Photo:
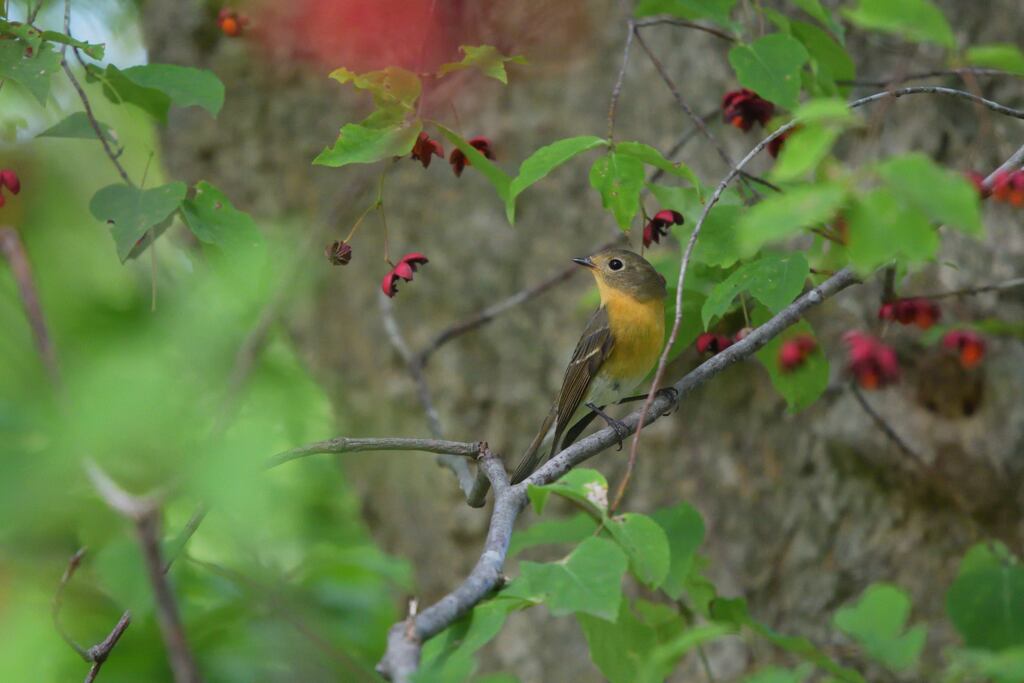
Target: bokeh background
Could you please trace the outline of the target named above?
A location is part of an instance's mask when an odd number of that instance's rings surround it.
[[[9,269],[0,267],[0,676],[9,681],[78,681],[86,668],[51,625],[51,599],[70,555],[83,544],[90,550],[63,598],[62,619],[68,632],[86,646],[102,639],[126,607],[134,621],[102,672],[104,682],[170,680],[132,528],[97,499],[80,465],[93,457],[135,492],[171,482],[179,493],[165,511],[168,544],[202,499],[212,510],[171,571],[190,639],[209,681],[369,681],[386,632],[413,595],[428,604],[455,586],[476,562],[487,514],[467,507],[450,473],[425,455],[386,453],[307,458],[264,473],[261,463],[277,451],[330,436],[428,435],[428,427],[409,373],[384,332],[378,285],[384,271],[382,226],[372,214],[354,242],[353,263],[333,268],[323,256],[323,245],[342,236],[376,195],[377,169],[313,167],[310,162],[369,102],[325,77],[334,67],[431,66],[457,58],[457,45],[490,43],[531,63],[512,67],[509,87],[468,73],[427,96],[424,115],[493,141],[498,163],[510,171],[535,148],[564,136],[605,133],[609,94],[619,67],[627,10],[612,0],[491,1],[413,0],[316,0],[240,5],[253,21],[244,38],[228,39],[216,29],[217,6],[193,0],[74,2],[72,30],[79,39],[108,43],[107,60],[122,67],[151,60],[210,68],[225,82],[228,98],[217,120],[197,109],[175,110],[164,128],[138,110],[106,104],[97,84],[86,85],[100,117],[116,130],[132,177],[212,182],[257,219],[264,241],[231,254],[204,252],[179,225],[172,227],[149,257],[121,266],[108,233],[87,211],[90,196],[117,176],[94,141],[32,138],[79,106],[71,88],[57,84],[45,112],[12,86],[0,90],[0,167],[18,168],[24,190],[0,210],[0,224],[16,227],[28,251],[58,356],[63,389],[54,392],[35,351]],[[625,505],[640,512],[687,500],[705,516],[710,575],[723,593],[745,595],[759,619],[781,630],[835,645],[827,616],[873,581],[892,581],[911,592],[916,618],[940,621],[943,591],[968,545],[992,536],[1020,549],[1024,436],[1024,289],[945,301],[945,319],[990,325],[990,356],[977,376],[947,375],[914,337],[894,337],[906,370],[900,386],[868,399],[961,494],[970,514],[937,493],[857,405],[834,362],[832,386],[813,408],[790,415],[759,364],[741,363],[689,398],[679,412],[645,430],[643,455]],[[428,170],[404,160],[389,174],[384,194],[392,250],[428,252],[430,262],[393,302],[393,314],[414,351],[451,323],[551,275],[617,232],[578,160],[524,194],[513,229],[491,187],[470,169],[459,179],[438,159]],[[595,299],[579,276],[433,353],[424,371],[446,438],[487,441],[511,459],[527,444],[558,385],[563,365]],[[853,164],[916,149],[955,169],[990,171],[1022,144],[1021,125],[958,101],[913,98],[882,105],[837,150]],[[525,681],[600,681],[575,622],[535,609],[515,614],[481,658],[481,672],[510,671]],[[947,239],[941,262],[901,283],[901,292],[934,291],[1009,279],[1024,273],[1024,219],[1010,206],[985,208],[986,241]],[[708,34],[663,27],[645,33],[693,108],[709,114],[736,84],[725,57],[728,45]],[[669,150],[691,126],[639,50],[627,69],[616,134]],[[973,43],[1024,42],[1024,7],[1016,0],[971,3],[943,0],[940,4],[960,37]],[[873,80],[942,66],[939,53],[877,35],[849,35],[859,75]],[[870,284],[842,294],[811,319],[833,361],[842,331],[872,324],[880,287]],[[708,651],[717,680],[730,681],[776,655],[736,637]],[[712,147],[694,137],[677,153],[709,183],[726,171]],[[1024,105],[1020,81],[994,79],[975,84],[1010,107]],[[737,159],[755,140],[715,119],[711,129]],[[622,473],[624,454],[609,452],[593,461],[611,480]],[[46,3],[39,23],[59,28],[62,6]],[[673,379],[699,361],[688,351],[668,371]],[[928,648],[936,653],[954,636],[933,627]]]

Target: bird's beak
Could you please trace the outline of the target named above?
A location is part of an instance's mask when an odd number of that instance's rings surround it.
[[[579,265],[586,267],[590,269],[595,269],[596,266],[590,257],[578,258],[578,257],[571,260]]]

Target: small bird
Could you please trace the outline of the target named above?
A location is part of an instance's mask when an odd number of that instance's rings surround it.
[[[571,442],[596,414],[623,435],[621,422],[607,416],[601,408],[627,396],[648,374],[656,362],[663,348],[665,325],[664,312],[665,280],[642,256],[623,248],[607,248],[589,257],[572,259],[578,264],[589,269],[597,284],[602,303],[589,321],[576,347],[565,373],[560,391],[539,432],[530,445],[512,476],[512,483],[519,483],[555,452],[563,435],[572,424],[565,440]],[[543,448],[553,426],[553,437],[549,448]]]

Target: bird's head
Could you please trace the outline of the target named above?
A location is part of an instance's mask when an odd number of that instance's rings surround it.
[[[666,292],[664,279],[645,258],[636,253],[625,249],[612,247],[585,258],[573,258],[574,262],[589,269],[597,281],[603,301],[607,299],[608,290],[629,295],[640,301],[664,298]]]

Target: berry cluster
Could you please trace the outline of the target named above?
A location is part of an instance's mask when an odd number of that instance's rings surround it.
[[[910,298],[908,299],[899,299],[882,304],[878,312],[878,318],[882,320],[892,320],[904,325],[913,324],[925,331],[930,328],[941,319],[941,310],[936,302],[923,298]]]
[[[14,171],[10,169],[2,169],[0,172],[0,208],[4,205],[6,201],[3,192],[4,188],[8,189],[12,194],[17,195],[21,190],[20,179]]]
[[[437,156],[443,159],[445,154],[443,146],[440,141],[432,139],[427,133],[421,131],[410,154],[410,158],[420,162],[424,168],[428,168],[433,156]],[[449,156],[449,162],[456,176],[460,177],[465,167],[472,164],[461,149],[455,148]],[[494,160],[495,156],[492,150],[490,139],[484,136],[477,136],[468,140],[468,144],[475,148],[487,159]]]
[[[817,342],[810,334],[800,334],[782,343],[779,352],[778,361],[780,370],[785,373],[794,371],[803,365],[810,354],[817,349]]]
[[[385,276],[382,282],[382,290],[389,297],[395,296],[399,280],[411,281],[418,266],[429,262],[426,256],[418,252],[414,252],[402,256],[399,260]]]
[[[861,387],[868,390],[880,389],[899,380],[899,366],[895,351],[886,344],[862,331],[850,331],[845,334],[843,338],[848,347],[848,370]]]
[[[671,225],[680,225],[684,223],[684,217],[677,211],[664,209],[657,212],[647,223],[644,228],[642,238],[644,247],[649,248],[652,243],[660,243],[660,238],[667,235]]]

